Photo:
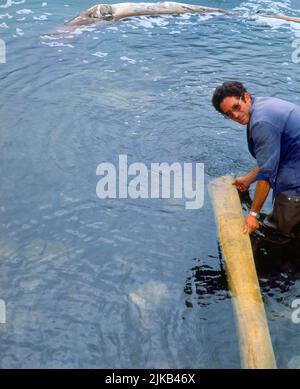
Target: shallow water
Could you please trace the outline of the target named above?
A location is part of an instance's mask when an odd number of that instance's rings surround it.
[[[244,129],[216,114],[210,103],[213,88],[225,79],[241,79],[254,94],[275,96],[300,103],[298,88],[300,64],[292,62],[293,40],[300,37],[300,25],[254,16],[257,9],[300,16],[299,1],[202,1],[203,5],[224,7],[240,11],[241,16],[200,15],[164,16],[131,18],[118,23],[93,26],[65,35],[51,34],[66,21],[94,3],[87,1],[64,1],[9,0],[0,2],[0,38],[6,42],[6,64],[0,64],[1,95],[0,100],[1,135],[0,240],[0,298],[6,302],[7,324],[0,324],[0,367],[200,368],[232,368],[240,366],[238,344],[231,302],[222,267],[211,204],[206,192],[203,207],[199,210],[185,210],[184,201],[176,199],[138,199],[100,200],[96,195],[96,167],[101,162],[116,162],[119,154],[127,154],[129,162],[201,162],[205,164],[205,181],[227,173],[242,174],[255,164],[247,150]],[[300,286],[296,271],[286,266],[277,275],[265,269],[261,273],[263,292],[278,366],[282,368],[300,366],[300,324],[292,324],[291,302],[300,295]],[[257,258],[273,261],[272,247],[258,247]],[[294,248],[289,255],[295,259],[299,250]]]

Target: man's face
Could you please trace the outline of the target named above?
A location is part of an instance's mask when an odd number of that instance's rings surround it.
[[[232,96],[224,98],[221,103],[220,107],[224,114],[231,119],[243,125],[247,125],[250,119],[251,105],[251,98],[248,93],[244,93],[244,98],[239,98]]]

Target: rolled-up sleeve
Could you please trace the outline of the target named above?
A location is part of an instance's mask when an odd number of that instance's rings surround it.
[[[267,122],[259,122],[252,127],[252,138],[254,142],[255,153],[257,161],[259,168],[259,172],[256,177],[257,180],[269,181],[271,186],[273,186],[275,182],[277,174],[280,159],[281,141],[281,135],[280,130],[271,124]]]

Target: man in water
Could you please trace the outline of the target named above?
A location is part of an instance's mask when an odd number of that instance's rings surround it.
[[[228,118],[247,127],[247,135],[248,147],[251,154],[257,161],[257,165],[246,175],[237,178],[232,182],[242,192],[247,190],[252,183],[257,182],[251,210],[245,220],[243,233],[251,233],[259,228],[258,215],[272,187],[274,200],[272,213],[267,217],[266,224],[276,228],[282,233],[286,235],[292,234],[294,229],[300,222],[300,106],[273,97],[255,97],[248,92],[242,83],[235,81],[227,81],[215,89],[212,99],[212,103],[216,110]]]

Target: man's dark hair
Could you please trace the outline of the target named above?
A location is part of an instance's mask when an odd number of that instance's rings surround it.
[[[212,99],[212,103],[216,110],[220,112],[221,113],[223,113],[221,109],[220,110],[220,105],[224,98],[229,97],[235,97],[239,98],[242,97],[245,92],[247,92],[246,88],[244,86],[241,82],[235,81],[226,81],[215,89]]]

